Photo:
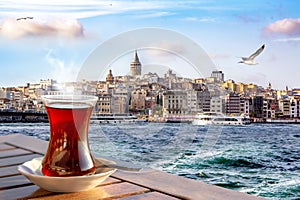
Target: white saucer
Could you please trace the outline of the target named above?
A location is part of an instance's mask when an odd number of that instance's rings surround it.
[[[41,157],[39,158],[35,158],[22,164],[22,165],[18,166],[18,171],[22,174],[33,183],[38,186],[46,190],[53,192],[59,192],[63,193],[74,192],[85,191],[94,188],[116,171],[116,168],[105,167],[97,168],[95,175],[85,176],[80,176],[60,177],[56,177],[44,176],[41,171],[41,163],[43,158]],[[102,159],[97,159],[98,163],[100,161],[105,164],[106,162],[111,165],[111,162],[107,160]]]

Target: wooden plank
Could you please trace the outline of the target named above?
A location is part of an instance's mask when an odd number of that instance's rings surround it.
[[[41,157],[41,155],[37,154],[31,154],[29,155],[19,156],[6,158],[0,159],[0,167],[4,167],[14,165],[19,165],[24,163],[25,162],[37,157]]]
[[[123,198],[120,199],[123,200],[142,200],[146,199],[153,200],[177,200],[179,199],[171,196],[169,196],[161,193],[155,192],[150,192],[148,193],[144,193],[136,195]]]
[[[108,177],[104,182],[100,183],[98,187],[101,186],[113,184],[117,183],[121,183],[122,181],[121,180],[110,177]]]
[[[0,177],[3,177],[16,175],[20,174],[17,170],[17,166],[9,166],[11,167],[6,167],[0,168]]]
[[[0,146],[0,152],[3,151],[15,149],[15,147],[4,143],[1,143]]]
[[[20,135],[18,134],[8,134],[10,135],[6,135],[0,136],[0,143],[6,143],[4,142],[13,138],[17,135]]]
[[[28,199],[36,197],[39,197],[47,195],[51,195],[52,193],[42,189],[35,185],[30,185],[32,186],[28,186],[16,188],[11,189],[3,190],[0,191],[0,199],[7,200],[24,199]]]
[[[239,192],[208,184],[198,181],[158,171],[150,171],[147,173],[136,173],[121,171],[117,171],[111,176],[125,181],[134,183],[151,189],[159,192],[166,193],[179,198],[188,199],[206,200],[207,199],[225,199],[229,200],[233,199],[254,200],[262,199],[264,198],[249,195],[244,193]]]
[[[140,194],[145,192],[149,192],[150,190],[146,188],[135,185],[130,183],[124,182],[123,183],[108,185],[99,188],[109,194],[109,196],[118,197],[124,197],[130,195],[136,194]]]
[[[6,190],[0,190],[0,199],[25,199],[34,198],[52,195],[58,195],[55,193],[53,193],[45,190],[35,185],[31,185],[33,186],[29,186],[19,187],[15,188]],[[109,178],[104,181],[101,185],[106,185],[116,183],[120,183],[120,180],[112,178],[109,177]],[[6,181],[6,179],[1,179],[1,181]]]
[[[132,195],[144,193],[149,191],[148,189],[128,183],[122,183],[114,184],[97,187],[91,190],[82,192],[74,193],[60,193],[54,194],[50,196],[47,196],[39,198],[35,198],[35,200],[43,199],[44,200],[49,199],[53,200],[70,199],[74,200],[81,199],[91,200],[98,199],[106,199],[119,198]]]
[[[21,175],[16,175],[18,176],[13,176],[1,178],[0,186],[0,190],[2,190],[6,188],[10,188],[17,187],[24,185],[27,185],[31,183],[28,179]]]
[[[14,135],[2,136],[0,138],[0,143],[4,143],[11,145],[34,152],[41,154],[44,154],[46,151],[48,146],[48,142],[43,140],[38,139],[31,136],[27,136],[20,134],[12,134]]]
[[[32,154],[32,152],[26,150],[20,149],[16,149],[18,148],[4,151],[0,151],[0,159],[3,158],[9,157],[13,156],[24,155]]]

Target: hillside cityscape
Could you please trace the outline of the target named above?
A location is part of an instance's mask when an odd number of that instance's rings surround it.
[[[27,83],[25,86],[0,88],[0,112],[46,113],[41,98],[42,95],[51,95],[62,94],[66,91],[80,91],[82,94],[98,96],[98,100],[94,109],[94,114],[131,113],[137,116],[154,120],[168,117],[189,116],[193,116],[200,112],[219,112],[228,115],[245,115],[250,116],[252,120],[262,122],[271,119],[300,119],[300,88],[281,90],[273,89],[271,83],[266,88],[250,83],[240,83],[233,80],[224,80],[224,73],[221,71],[212,71],[210,77],[193,79],[180,77],[168,69],[162,78],[155,73],[149,73],[142,75],[142,64],[139,59],[137,51],[135,51],[132,62],[130,64],[130,75],[120,76],[114,76],[112,70],[109,70],[105,81],[90,81],[84,80],[77,82],[68,82],[60,83],[52,79],[42,80],[38,83]]]

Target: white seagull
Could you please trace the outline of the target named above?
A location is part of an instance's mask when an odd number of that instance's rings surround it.
[[[241,57],[242,59],[243,60],[237,63],[241,63],[249,65],[255,65],[259,63],[257,62],[255,62],[253,61],[255,57],[256,57],[264,50],[265,46],[265,44],[263,44],[257,51],[248,57]]]

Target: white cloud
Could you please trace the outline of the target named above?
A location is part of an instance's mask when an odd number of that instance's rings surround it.
[[[83,32],[83,28],[81,24],[76,20],[66,19],[68,20],[57,19],[51,20],[44,23],[33,19],[22,19],[18,20],[14,19],[7,19],[2,22],[1,33],[5,37],[14,39],[16,38],[36,36],[47,36],[45,37],[59,36],[71,38],[82,37],[84,36]]]
[[[264,29],[264,33],[266,36],[273,35],[282,35],[291,36],[300,35],[300,18],[294,19],[290,19],[286,18],[286,19],[279,20],[266,26]]]

